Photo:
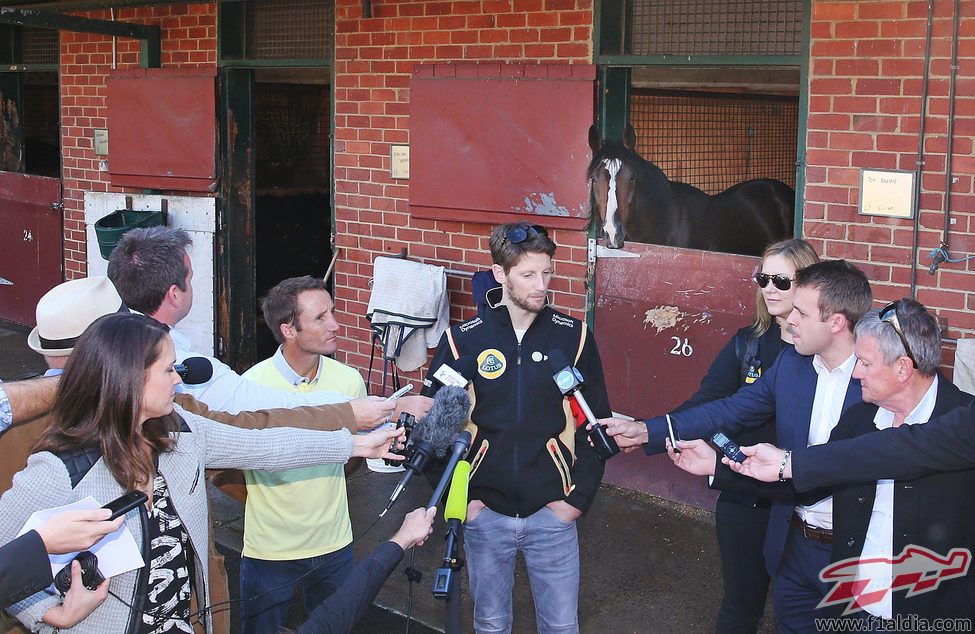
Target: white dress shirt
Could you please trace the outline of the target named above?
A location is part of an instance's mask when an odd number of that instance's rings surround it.
[[[854,354],[833,370],[829,370],[818,354],[813,357],[813,366],[818,376],[809,428],[807,446],[822,444],[827,442],[833,429],[839,420],[849,384],[857,359]],[[832,495],[808,506],[796,505],[796,513],[809,525],[832,530]]]
[[[860,556],[861,560],[880,558],[889,562],[897,552],[893,554],[894,508],[894,479],[883,479],[877,481],[875,498],[863,547]],[[862,593],[867,593],[891,586],[892,566],[888,563],[876,562],[866,565],[861,564],[857,571],[857,578],[870,580]],[[935,375],[935,379],[918,404],[905,418],[904,424],[912,425],[927,422],[933,412],[937,397],[938,379]],[[892,619],[892,592],[887,592],[881,602],[864,607],[865,611],[885,619]],[[874,419],[875,426],[881,430],[893,426],[894,413],[883,408],[879,408]]]

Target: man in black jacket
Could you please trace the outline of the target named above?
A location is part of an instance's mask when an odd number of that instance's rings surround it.
[[[525,222],[499,225],[489,238],[495,279],[502,285],[487,292],[488,304],[481,315],[451,328],[443,337],[430,366],[432,376],[442,366],[464,356],[476,359],[476,373],[471,382],[473,408],[469,428],[473,435],[465,543],[476,631],[503,632],[511,631],[514,560],[519,549],[523,552],[534,593],[538,631],[578,632],[579,553],[575,520],[591,506],[603,473],[603,464],[586,440],[585,424],[577,424],[568,402],[553,379],[554,371],[547,359],[554,349],[562,352],[581,373],[585,383],[581,389],[595,416],[609,416],[610,409],[596,343],[584,324],[546,305],[556,246],[545,228]],[[432,394],[437,379],[430,377],[426,394]]]

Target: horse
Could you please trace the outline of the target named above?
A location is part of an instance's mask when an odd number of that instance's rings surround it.
[[[598,223],[599,233],[608,248],[622,248],[625,240],[670,246],[748,255],[760,255],[769,243],[793,236],[795,193],[790,186],[778,180],[763,178],[741,182],[713,196],[685,183],[669,180],[661,169],[635,152],[636,136],[632,126],[627,125],[622,141],[603,141],[594,125],[589,129],[589,143],[593,154],[588,170],[590,189],[590,224]]]

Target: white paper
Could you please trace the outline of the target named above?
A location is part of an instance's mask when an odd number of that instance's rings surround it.
[[[141,549],[124,523],[118,530],[107,535],[89,549],[98,559],[98,569],[106,579],[144,566]],[[103,507],[91,495],[68,505],[37,511],[30,516],[18,535],[19,536],[41,525],[51,517],[64,511],[78,509],[95,509]],[[62,554],[48,554],[53,576],[74,559],[78,552]]]

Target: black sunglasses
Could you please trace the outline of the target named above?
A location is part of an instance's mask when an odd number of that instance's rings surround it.
[[[768,284],[770,280],[776,288],[781,291],[788,291],[792,285],[792,278],[784,275],[771,275],[763,273],[757,273],[754,278],[755,281],[760,288],[765,288]]]
[[[529,238],[539,234],[548,235],[547,230],[543,227],[539,225],[530,225],[526,227],[522,226],[514,227],[506,232],[502,245],[507,241],[516,244],[523,242]]]
[[[882,309],[879,314],[880,321],[887,323],[892,326],[902,342],[906,355],[912,362],[915,369],[918,367],[917,362],[912,352],[905,335],[899,323],[896,308],[896,302],[891,302]]]

